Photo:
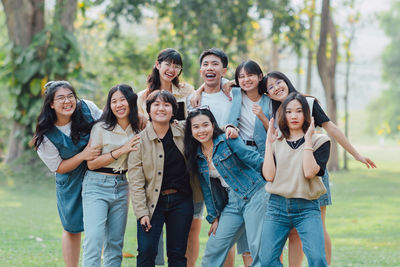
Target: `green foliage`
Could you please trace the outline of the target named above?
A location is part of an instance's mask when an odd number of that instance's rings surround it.
[[[7,56],[4,60],[4,64],[0,67],[0,78],[7,88],[12,98],[12,110],[11,114],[12,119],[25,126],[26,132],[21,134],[21,138],[25,138],[25,143],[33,133],[37,115],[40,111],[43,85],[49,79],[64,79],[68,76],[79,76],[81,67],[79,61],[80,53],[78,44],[73,34],[64,30],[62,26],[58,23],[46,27],[40,32],[34,36],[31,44],[27,47],[23,47],[10,44],[7,47]]]
[[[400,29],[398,26],[400,22],[400,2],[396,1],[392,1],[392,7],[381,15],[381,25],[387,36],[392,40],[386,47],[382,56],[383,62],[383,81],[389,85],[388,89],[383,91],[380,97],[370,103],[368,108],[369,112],[369,132],[376,131],[380,134],[395,137],[400,141],[400,105],[398,104],[400,97]]]

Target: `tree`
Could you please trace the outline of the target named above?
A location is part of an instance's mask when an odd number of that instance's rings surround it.
[[[307,50],[308,48],[307,55],[307,67],[306,74],[307,72],[306,83],[306,94],[311,94],[312,82],[312,67],[313,63],[314,47],[314,29],[315,7],[315,0],[311,0],[311,2],[308,9],[307,9],[309,24]]]
[[[317,57],[317,62],[318,70],[324,89],[327,102],[328,115],[333,123],[336,123],[337,119],[337,111],[336,98],[335,81],[337,54],[337,38],[336,29],[330,10],[330,0],[323,0],[322,4],[321,19],[320,36]],[[338,152],[337,143],[333,138],[331,141],[331,152],[329,164],[329,169],[334,171],[339,169],[338,160]],[[331,49],[328,50],[328,35]]]
[[[386,46],[382,55],[383,67],[383,80],[388,86],[388,88],[382,92],[380,96],[371,102],[368,107],[369,127],[370,132],[372,132],[388,136],[400,140],[400,106],[399,104],[400,94],[400,29],[398,26],[400,23],[400,2],[396,1],[392,1],[391,8],[387,11],[382,13],[380,17],[382,27],[386,34],[390,39],[390,43]]]
[[[74,20],[76,12],[76,0],[57,0],[54,19],[52,25],[45,26],[44,14],[45,0],[1,0],[6,14],[6,22],[11,49],[5,65],[1,67],[2,74],[1,78],[5,81],[14,101],[13,116],[13,125],[9,140],[8,154],[6,158],[6,162],[13,160],[20,155],[33,131],[35,121],[41,105],[41,96],[43,85],[48,79],[65,78],[72,72],[79,73],[79,49],[72,33]],[[75,65],[73,69],[68,68],[72,65]]]
[[[345,76],[345,92],[344,96],[345,112],[345,127],[344,132],[346,137],[348,137],[349,125],[348,97],[350,88],[350,76],[351,66],[353,59],[351,49],[352,44],[355,37],[356,27],[357,22],[359,21],[360,15],[359,11],[355,11],[354,0],[351,0],[345,4],[350,8],[350,13],[347,18],[347,25],[346,29],[343,29],[344,36],[345,40],[344,42],[345,60],[346,65]],[[343,169],[346,170],[348,169],[348,162],[347,151],[343,149]]]

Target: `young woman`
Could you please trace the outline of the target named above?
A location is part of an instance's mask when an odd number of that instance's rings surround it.
[[[94,103],[86,100],[78,100],[76,94],[75,89],[66,81],[51,81],[46,84],[45,89],[44,102],[40,113],[38,117],[36,129],[32,142],[39,156],[46,165],[56,176],[56,183],[57,205],[59,214],[64,230],[62,236],[62,247],[65,265],[69,267],[74,267],[78,266],[80,250],[81,233],[84,229],[83,224],[82,201],[81,195],[82,181],[87,168],[86,161],[95,159],[100,153],[100,147],[88,145],[90,131],[92,127],[93,122],[101,116],[101,112]]]
[[[270,100],[268,96],[264,94],[260,83],[263,77],[263,73],[259,65],[254,60],[246,60],[237,67],[235,73],[235,83],[240,86],[241,90],[232,89],[233,99],[234,102],[232,106],[229,122],[233,124],[239,128],[239,135],[247,145],[255,149],[263,156],[265,150],[266,130],[268,129],[270,112],[269,113]]]
[[[150,124],[140,134],[140,145],[137,151],[130,152],[128,163],[128,173],[133,208],[137,219],[137,233],[138,247],[137,266],[154,266],[160,237],[164,223],[166,224],[168,266],[186,266],[187,262],[185,256],[189,232],[193,217],[193,203],[191,181],[183,153],[183,143],[184,129],[181,123],[173,123],[178,107],[174,96],[165,90],[151,92],[146,101],[146,110],[149,115]],[[193,191],[197,191],[194,186]]]
[[[303,249],[307,257],[309,266],[327,266],[325,253],[323,229],[318,199],[326,190],[319,176],[323,175],[326,164],[329,158],[330,142],[328,136],[314,134],[314,122],[311,118],[306,98],[298,93],[291,93],[284,101],[279,111],[278,122],[282,137],[277,139],[277,131],[273,125],[273,118],[268,130],[263,168],[263,174],[268,182],[266,189],[271,194],[269,200],[262,233],[260,255],[262,266],[283,266],[279,258],[290,230],[296,228],[303,244]]]
[[[241,139],[226,139],[219,128],[214,116],[208,108],[198,108],[189,113],[186,124],[185,137],[185,154],[188,160],[189,168],[198,174],[208,213],[207,220],[212,224],[209,233],[209,237],[203,258],[202,266],[222,266],[230,249],[245,230],[251,255],[254,261],[252,266],[260,266],[258,255],[262,225],[258,222],[263,219],[267,201],[264,188],[265,182],[260,172],[263,159],[258,152],[248,148]]]
[[[359,154],[355,148],[350,143],[341,130],[332,122],[329,119],[318,103],[317,101],[313,101],[313,105],[310,106],[311,112],[317,126],[323,127],[328,134],[333,138],[347,151],[357,160],[363,163],[368,167],[376,168],[375,163],[370,159]],[[276,71],[274,71],[267,74],[263,79],[262,86],[265,86],[265,91],[271,99],[272,105],[272,116],[276,118],[277,111],[281,104],[291,92],[297,92],[296,90],[288,78],[283,73]],[[326,205],[332,205],[329,184],[329,177],[326,171],[322,178],[328,192],[322,196],[319,200],[321,208],[321,213],[324,229],[325,244],[327,260],[328,264],[330,264],[331,258],[331,242],[327,231],[325,222],[326,212]],[[301,243],[297,233],[294,229],[289,236],[289,265],[292,267],[296,267],[301,266],[302,256]]]
[[[125,173],[127,172],[127,158],[129,153],[135,149],[135,144],[139,143],[139,122],[137,108],[137,96],[129,85],[122,84],[114,86],[110,89],[102,117],[93,127],[90,138],[92,146],[101,146],[101,156],[87,162],[89,170],[84,177],[82,192],[85,235],[83,257],[83,266],[100,266],[102,250],[104,245],[104,266],[120,266],[122,261],[122,252],[124,236],[127,221],[129,188]]]
[[[185,119],[186,115],[186,97],[193,93],[194,89],[192,85],[179,81],[179,77],[182,72],[183,62],[180,53],[176,50],[172,48],[168,48],[161,51],[158,55],[151,73],[147,79],[147,88],[144,90],[138,93],[138,104],[139,112],[143,114],[148,118],[148,114],[146,110],[146,99],[150,93],[156,90],[165,90],[173,94],[178,103],[177,118],[179,120]]]
[[[175,118],[179,120],[185,120],[187,112],[186,98],[194,92],[194,89],[192,85],[179,81],[179,77],[182,72],[183,63],[182,58],[179,52],[172,48],[168,48],[161,51],[158,55],[151,73],[148,77],[146,89],[138,93],[138,104],[139,112],[143,114],[148,118],[148,114],[146,110],[146,99],[150,93],[156,90],[165,90],[171,93],[177,101],[178,107]],[[194,215],[189,237],[187,252],[188,267],[194,267],[199,253],[199,236],[201,228],[201,222],[204,206],[201,195],[194,194]],[[161,235],[156,262],[157,265],[164,265],[163,238]]]

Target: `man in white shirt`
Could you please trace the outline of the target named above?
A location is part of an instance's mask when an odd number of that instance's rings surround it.
[[[215,118],[219,126],[222,126],[228,124],[231,109],[233,102],[224,92],[223,93],[221,80],[227,71],[228,61],[228,57],[221,49],[212,48],[202,52],[200,56],[200,75],[204,82],[204,90],[201,94],[201,105],[209,107]],[[235,260],[234,246],[230,251],[225,262],[224,267],[233,267]],[[194,108],[189,101],[195,95],[193,94],[187,97],[187,106],[189,111]],[[247,239],[244,237],[237,242],[246,243]],[[244,253],[247,249],[243,248],[243,251],[239,251],[239,253]],[[230,97],[232,98],[232,93],[230,93]]]

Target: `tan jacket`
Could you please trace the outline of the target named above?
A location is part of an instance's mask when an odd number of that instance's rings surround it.
[[[162,143],[157,136],[151,123],[148,123],[147,127],[140,133],[140,143],[138,146],[138,150],[130,152],[128,160],[128,176],[130,191],[130,195],[135,215],[138,219],[147,215],[151,219],[157,204],[162,183],[164,160],[164,152]],[[171,124],[171,130],[173,135],[173,139],[176,145],[182,154],[184,150],[184,127],[182,121],[177,124]],[[194,201],[197,202],[202,200],[202,195],[198,179],[191,177],[191,183]]]

